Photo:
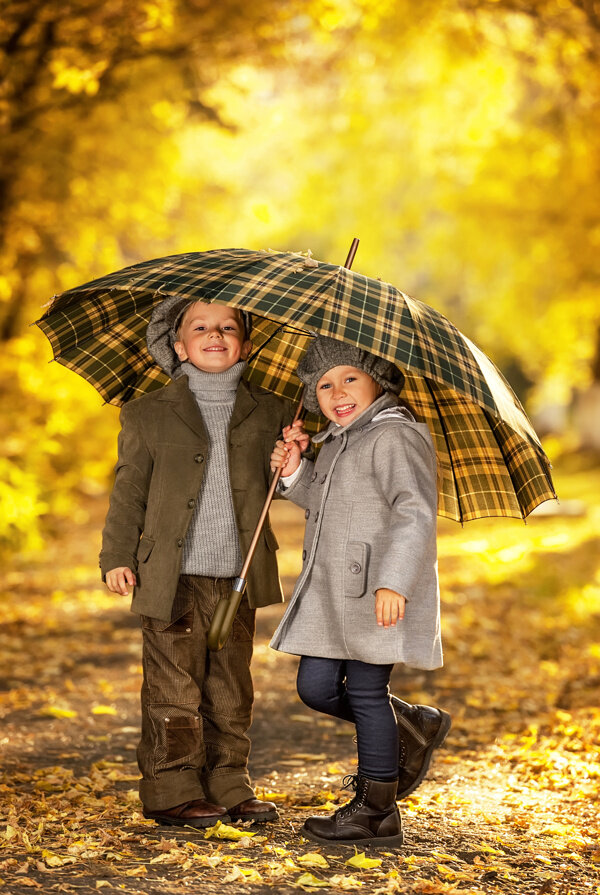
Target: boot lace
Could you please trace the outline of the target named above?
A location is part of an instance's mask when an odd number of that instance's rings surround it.
[[[356,792],[355,795],[351,801],[335,812],[335,815],[340,818],[346,817],[365,805],[366,801],[367,786],[366,779],[362,778],[358,775],[346,775],[342,781],[342,788]]]

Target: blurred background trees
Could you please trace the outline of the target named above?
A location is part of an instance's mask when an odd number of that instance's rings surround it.
[[[297,0],[293,3],[192,0],[2,0],[0,19],[0,260],[0,409],[0,537],[6,545],[36,549],[44,526],[58,516],[83,512],[78,495],[105,490],[114,460],[117,416],[84,381],[49,361],[50,349],[38,329],[28,327],[54,293],[124,265],[159,255],[231,245],[312,251],[317,258],[342,263],[353,235],[362,238],[355,268],[387,280],[442,310],[502,367],[543,430],[565,435],[568,409],[579,408],[579,439],[591,444],[600,436],[590,425],[600,384],[598,285],[600,278],[600,65],[600,5],[590,0],[423,0]]]

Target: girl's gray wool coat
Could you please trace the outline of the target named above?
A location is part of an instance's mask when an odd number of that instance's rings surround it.
[[[315,463],[304,458],[299,474],[282,493],[305,510],[306,521],[302,570],[285,613],[270,643],[274,649],[293,654],[357,660],[373,664],[404,663],[414,668],[433,669],[442,665],[436,538],[437,503],[435,450],[426,424],[419,423],[386,392],[345,428],[332,423],[312,440],[323,443]],[[375,593],[378,588],[389,588],[406,597],[405,618],[387,628],[376,625]]]

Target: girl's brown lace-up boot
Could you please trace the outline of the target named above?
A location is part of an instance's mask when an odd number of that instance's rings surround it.
[[[395,799],[398,780],[378,781],[359,775],[346,777],[343,782],[347,788],[355,789],[355,796],[350,802],[339,809],[330,817],[310,816],[299,832],[312,840],[325,844],[392,847],[402,845],[403,839],[401,820]]]

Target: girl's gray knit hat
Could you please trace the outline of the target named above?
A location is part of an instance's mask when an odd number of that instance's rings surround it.
[[[186,298],[179,296],[169,296],[156,305],[154,309],[146,331],[146,344],[151,355],[158,365],[172,378],[176,378],[181,375],[181,365],[173,347],[178,338],[177,330],[187,308],[198,301],[202,300],[201,296],[194,298]],[[250,333],[252,322],[250,313],[239,309],[243,319],[246,332],[246,338],[250,338]]]
[[[394,364],[363,349],[329,337],[317,336],[309,346],[297,369],[297,375],[306,387],[304,394],[304,405],[308,411],[319,413],[320,411],[316,395],[316,387],[319,380],[327,371],[336,366],[353,366],[365,372],[386,391],[399,394],[406,378]]]

